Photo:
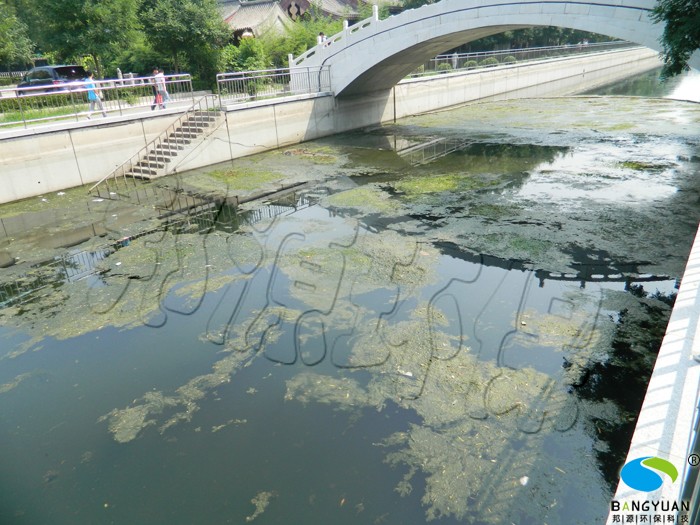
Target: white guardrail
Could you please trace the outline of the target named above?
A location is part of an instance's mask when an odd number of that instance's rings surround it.
[[[317,52],[324,44],[313,48],[296,60],[290,57],[291,68],[221,73],[217,74],[217,93],[221,107],[276,98],[309,94],[332,93],[330,66],[314,67],[302,67],[303,58]],[[101,116],[102,111],[98,106],[91,109],[85,80],[70,83],[28,88],[8,88],[0,90],[0,130],[48,123],[56,121],[77,121]],[[482,52],[442,54],[419,66],[408,78],[532,61],[636,47],[633,43],[621,41],[516,49]],[[163,106],[155,104],[154,77],[131,77],[120,79],[94,81],[95,87],[100,93],[103,109],[108,117],[159,109]],[[195,99],[190,74],[165,75],[168,96],[164,106],[188,107]],[[359,23],[348,31],[361,31],[366,24]]]

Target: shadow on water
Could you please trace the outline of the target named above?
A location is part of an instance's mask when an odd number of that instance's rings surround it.
[[[1,461],[5,493],[0,500],[0,517],[7,522],[73,523],[77,512],[87,522],[131,523],[146,515],[151,523],[235,522],[284,523],[402,523],[541,524],[597,523],[603,520],[675,294],[683,246],[689,246],[698,219],[696,167],[687,142],[673,148],[658,138],[619,140],[621,125],[602,138],[590,132],[536,134],[517,131],[516,116],[536,112],[530,122],[542,123],[554,102],[533,102],[519,108],[484,107],[482,122],[511,122],[514,133],[463,130],[470,121],[459,111],[402,126],[340,136],[337,151],[350,164],[331,166],[329,178],[263,201],[235,207],[228,196],[192,192],[192,208],[176,209],[93,248],[76,247],[31,267],[25,263],[2,269],[4,279],[0,333],[11,344],[0,354],[1,436],[8,452]],[[618,182],[646,184],[650,178],[671,190],[650,195],[622,194]],[[592,113],[589,101],[565,102],[585,115]],[[295,168],[292,155],[281,158],[286,170]],[[685,220],[664,226],[676,214]],[[35,505],[34,494],[42,494],[42,506]]]

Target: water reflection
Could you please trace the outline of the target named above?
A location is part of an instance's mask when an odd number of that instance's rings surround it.
[[[692,70],[664,81],[660,81],[660,68],[631,78],[621,82],[617,82],[613,85],[595,89],[585,93],[596,95],[632,95],[644,97],[661,97],[678,100],[700,102],[700,72]]]
[[[291,410],[316,432],[327,420],[314,421],[320,406],[329,404],[342,412],[341,423],[368,433],[365,410],[391,411],[382,425],[387,433],[372,443],[401,477],[371,495],[357,489],[335,492],[338,509],[327,506],[309,523],[356,522],[357,514],[371,521],[385,515],[384,505],[394,497],[422,501],[426,517],[500,524],[505,518],[523,523],[541,519],[541,510],[596,479],[596,465],[562,450],[573,445],[582,451],[590,445],[585,422],[592,413],[606,420],[595,400],[582,407],[572,390],[582,385],[583,369],[604,357],[614,326],[610,321],[610,307],[625,298],[629,283],[575,282],[514,267],[510,262],[490,258],[448,255],[419,240],[372,228],[313,204],[301,194],[291,215],[256,210],[254,218],[235,231],[213,226],[208,215],[187,221],[198,228],[183,229],[181,222],[134,238],[100,261],[99,282],[78,281],[59,304],[37,301],[55,336],[74,325],[86,299],[99,325],[160,327],[159,342],[168,352],[168,363],[191,361],[173,347],[181,337],[195,344],[188,332],[201,334],[199,343],[211,367],[178,384],[175,378],[188,376],[186,368],[161,383],[170,387],[146,388],[134,400],[103,412],[99,419],[119,444],[136,442],[144,454],[155,446],[154,437],[181,440],[193,432],[223,433],[233,439],[255,420],[255,432],[274,433],[278,423],[264,416],[270,427],[249,411],[266,381],[275,387],[264,395],[265,413]],[[110,468],[103,437],[77,442],[83,458],[68,470],[53,467],[37,480],[70,502],[80,495],[73,488],[86,470]],[[102,381],[121,345],[138,343],[133,330],[104,342],[112,351],[80,372],[78,397],[68,396],[50,382],[37,392],[74,403],[75,411],[61,418],[69,429],[79,424],[77,416],[97,400],[81,401],[91,390],[79,385],[92,377]],[[251,467],[248,478],[268,503],[256,519],[300,511],[301,502],[283,503],[291,488],[276,475]],[[130,492],[107,485],[103,497],[118,520],[148,508],[125,504]],[[287,442],[273,445],[295,456],[298,445],[313,464],[327,456],[294,441],[302,436],[289,433]],[[165,366],[163,351],[151,356],[129,353],[128,360],[135,370]],[[564,510],[599,519],[606,491],[597,490],[598,510],[578,504]],[[22,396],[7,400],[19,423],[35,398]],[[33,425],[21,424],[11,443],[32,439],[44,423],[37,421]],[[240,450],[263,465],[269,463],[268,450],[257,448],[255,439]],[[166,472],[162,467],[150,472],[131,466],[128,471],[149,483],[157,483]],[[295,476],[288,480],[310,495],[324,490]],[[368,450],[361,446],[353,457],[360,471],[367,468]],[[97,406],[126,394],[131,398],[138,381],[128,389],[118,388]],[[417,518],[394,509],[388,522],[400,523]],[[29,384],[19,375],[5,390],[20,392]],[[551,474],[578,471],[577,479],[563,476],[552,487]],[[217,399],[233,404],[231,412],[216,410]],[[350,501],[355,510],[344,519],[342,499]],[[546,497],[532,499],[532,490],[546,488]],[[275,471],[290,468],[288,460],[280,459]],[[78,362],[90,357],[83,350],[75,354]],[[235,466],[222,455],[216,460],[222,465]],[[219,476],[220,468],[209,466],[209,476]],[[558,523],[559,509],[546,518]],[[213,518],[238,514],[207,514]]]
[[[649,371],[674,296],[677,279],[698,220],[695,141],[672,124],[626,122],[659,107],[635,101],[613,122],[613,104],[595,99],[500,104],[471,108],[324,141],[318,146],[349,163],[330,166],[329,178],[274,201],[235,208],[220,194],[203,207],[172,210],[160,221],[134,223],[127,236],[113,221],[114,207],[105,208],[101,223],[115,238],[34,267],[18,264],[3,270],[19,283],[0,310],[0,356],[1,436],[6,452],[0,460],[0,521],[11,523],[135,522],[147,515],[149,523],[290,523],[419,523],[441,518],[441,522],[486,524],[595,523],[603,519]],[[284,165],[285,173],[319,168],[281,152],[248,161]],[[668,102],[663,111],[694,122],[698,115]],[[564,105],[575,129],[562,129]],[[535,135],[546,120],[554,131]],[[184,175],[179,191],[195,182]],[[653,195],[638,188],[657,184]]]

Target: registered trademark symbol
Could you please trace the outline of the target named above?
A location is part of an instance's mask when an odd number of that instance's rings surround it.
[[[699,465],[700,463],[700,455],[696,454],[690,454],[688,458],[688,463],[692,466],[694,467]]]

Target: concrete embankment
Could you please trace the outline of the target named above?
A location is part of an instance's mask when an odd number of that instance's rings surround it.
[[[458,72],[404,81],[390,90],[346,98],[337,98],[330,94],[284,98],[225,107],[226,119],[206,140],[170,164],[170,172],[181,172],[338,133],[471,102],[500,99],[570,95],[659,67],[658,54],[648,49],[638,48],[582,56],[553,59],[542,62],[501,66],[485,70]],[[164,131],[178,115],[174,110],[156,114],[150,112],[136,115],[70,123],[60,126],[0,131],[0,204],[98,181]]]

